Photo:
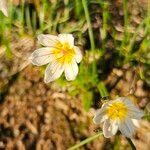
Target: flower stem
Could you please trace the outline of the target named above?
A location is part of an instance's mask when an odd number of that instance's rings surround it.
[[[124,32],[125,44],[127,42],[129,37],[128,30],[128,23],[129,25],[128,16],[128,8],[127,4],[128,6],[128,1],[127,0],[123,0],[123,4],[124,18]]]
[[[84,9],[86,21],[87,21],[88,29],[89,36],[90,40],[91,48],[93,55],[94,58],[94,54],[95,46],[94,37],[92,28],[91,21],[88,9],[87,0],[82,0],[82,4]],[[94,59],[93,64],[93,74],[97,73],[96,72],[96,64]]]
[[[132,150],[136,150],[136,148],[131,139],[126,137],[127,140],[130,145]]]
[[[69,150],[74,150],[84,145],[97,138],[102,135],[102,132],[100,132],[88,138],[73,146],[68,149]]]
[[[88,27],[89,36],[91,45],[91,49],[94,50],[95,49],[95,45],[93,32],[92,28],[91,21],[88,9],[87,2],[86,0],[82,0],[82,2],[84,10],[87,23]]]
[[[129,45],[128,50],[131,54],[132,50],[132,49],[135,43],[137,35],[139,34],[139,32],[145,23],[146,21],[146,19],[144,19],[141,23],[137,28],[137,29],[134,33],[131,39]]]

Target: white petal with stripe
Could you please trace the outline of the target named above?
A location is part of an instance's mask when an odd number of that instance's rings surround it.
[[[58,37],[60,42],[63,43],[68,43],[72,48],[74,45],[74,36],[73,38],[72,34],[59,34]]]
[[[132,120],[129,118],[126,119],[126,120],[119,125],[119,129],[123,135],[124,135],[129,138],[131,138],[133,135],[135,131],[135,127]]]
[[[107,104],[106,102],[105,104],[103,104],[101,109],[97,110],[97,111],[93,119],[93,122],[96,124],[100,124],[101,123],[108,118],[105,113],[105,110],[108,105]]]
[[[115,135],[118,129],[118,125],[117,122],[112,122],[108,119],[104,122],[103,129],[103,133],[106,138],[110,138],[111,136]]]
[[[48,47],[43,47],[45,48],[41,48],[34,51],[29,58],[33,64],[39,66],[44,65],[50,62],[51,60],[52,62],[55,58],[51,55],[51,51],[52,49]]]
[[[53,62],[51,62],[47,67],[45,71],[44,82],[47,83],[51,82],[59,78],[62,74],[64,70],[64,66],[61,64],[55,61]]]
[[[75,59],[77,63],[80,63],[82,59],[82,54],[80,49],[76,46],[74,46],[74,49],[76,54]]]
[[[41,45],[49,47],[55,47],[56,43],[60,41],[59,40],[57,36],[53,35],[45,34],[46,35],[42,34],[38,36],[38,40]]]
[[[76,77],[78,73],[78,67],[76,61],[75,63],[75,59],[72,63],[66,64],[65,65],[65,76],[68,81],[74,80]]]
[[[143,118],[144,113],[142,111],[135,107],[130,107],[132,106],[128,107],[129,111],[129,117],[133,118],[134,119],[141,119],[142,116]]]

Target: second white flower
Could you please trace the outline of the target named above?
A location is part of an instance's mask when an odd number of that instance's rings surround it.
[[[116,134],[118,129],[122,132],[121,133],[127,137],[131,138],[133,135],[135,131],[135,125],[137,124],[137,120],[142,119],[140,118],[144,115],[142,111],[137,108],[131,101],[131,100],[126,97],[120,97],[115,100],[112,100],[104,104],[103,104],[102,108],[98,110],[93,120],[95,124],[99,124],[103,123],[103,133],[106,138],[110,138],[112,136]]]

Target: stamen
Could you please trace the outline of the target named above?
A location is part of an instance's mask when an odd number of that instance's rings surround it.
[[[56,58],[58,62],[64,64],[65,63],[69,63],[67,64],[71,63],[75,55],[75,50],[73,48],[72,49],[68,43],[62,43],[58,42],[55,46],[55,47],[52,52],[53,53],[55,58]]]
[[[114,102],[116,103],[111,103],[106,110],[106,113],[108,117],[112,120],[121,120],[121,121],[125,119],[127,117],[128,109],[126,105],[122,102]]]

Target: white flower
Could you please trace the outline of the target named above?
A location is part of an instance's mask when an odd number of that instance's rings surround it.
[[[3,13],[4,15],[8,17],[8,13],[7,2],[6,0],[0,0],[0,9]]]
[[[59,34],[58,36],[50,35],[43,35],[43,34],[38,36],[38,40],[44,47],[36,50],[32,53],[30,58],[32,63],[35,65],[39,66],[43,65],[48,64],[48,65],[45,71],[44,82],[47,83],[55,80],[59,78],[62,74],[64,71],[66,79],[70,81],[75,79],[78,73],[78,67],[77,63],[79,63],[82,59],[82,55],[80,49],[74,45],[74,37],[70,34]]]
[[[136,120],[138,120],[144,115],[142,111],[137,108],[127,97],[120,97],[115,100],[112,100],[102,105],[102,108],[97,111],[95,116],[93,119],[94,123],[97,124],[103,123],[103,133],[106,138],[110,138],[112,136],[116,134],[118,129],[122,132],[121,133],[127,137],[131,138],[134,133],[135,129],[135,125],[138,123],[135,124]]]

